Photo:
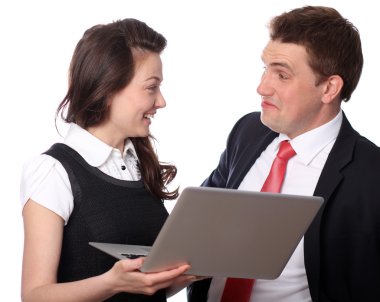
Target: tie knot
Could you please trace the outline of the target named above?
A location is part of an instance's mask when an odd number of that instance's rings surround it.
[[[286,161],[288,160],[296,154],[296,153],[289,142],[290,141],[285,140],[280,143],[279,152],[278,150],[277,157],[278,157]]]

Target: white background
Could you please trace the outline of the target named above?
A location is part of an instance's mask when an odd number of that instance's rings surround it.
[[[53,143],[61,140],[55,129],[54,123],[55,109],[66,93],[67,72],[72,53],[76,44],[86,29],[93,25],[129,17],[140,19],[164,35],[168,40],[168,46],[163,55],[164,75],[163,92],[167,102],[167,108],[158,112],[151,129],[158,140],[157,147],[161,160],[173,162],[180,169],[175,183],[182,188],[189,185],[199,185],[215,166],[224,147],[227,135],[236,120],[246,112],[260,110],[260,101],[256,89],[262,70],[260,56],[268,36],[266,25],[271,17],[284,11],[307,4],[333,6],[356,25],[361,33],[365,63],[362,78],[350,102],[342,105],[353,127],[380,146],[378,103],[379,46],[376,42],[379,30],[377,10],[365,1],[285,1],[201,0],[183,1],[113,0],[17,1],[3,0],[0,4],[0,38],[1,162],[0,236],[1,240],[0,260],[2,297],[7,297],[6,301],[20,301],[20,283],[23,236],[21,210],[19,199],[19,182],[22,164],[28,158],[44,151]],[[169,301],[185,301],[184,291]],[[58,124],[63,135],[67,125]]]

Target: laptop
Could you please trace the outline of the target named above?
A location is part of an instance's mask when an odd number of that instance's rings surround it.
[[[171,213],[163,226],[152,247],[95,242],[89,242],[90,245],[118,259],[132,258],[146,256],[141,272],[154,272],[171,269],[186,263],[192,267],[186,273],[199,276],[273,279],[278,278],[298,244],[319,210],[323,202],[323,197],[293,195],[204,187],[186,187],[179,197]]]

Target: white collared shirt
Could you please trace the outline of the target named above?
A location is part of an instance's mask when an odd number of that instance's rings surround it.
[[[285,135],[281,134],[272,141],[262,153],[248,172],[240,185],[238,189],[247,190],[260,191],[263,184],[270,170],[273,161],[278,151],[280,142],[284,140],[289,140],[297,154],[288,161],[286,173],[281,192],[285,194],[313,195],[314,191],[327,158],[336,140],[343,118],[341,110],[338,115],[331,121],[321,126],[303,134],[291,140]],[[263,280],[259,279],[255,281],[251,301],[258,302],[311,302],[304,263],[303,238],[293,254],[279,278],[272,280]],[[210,286],[208,302],[219,302],[221,298],[225,284],[226,278],[213,278]]]
[[[54,212],[63,218],[66,224],[73,210],[73,196],[69,179],[66,171],[59,161],[48,155],[43,154],[32,158],[24,164],[21,180],[20,196],[23,207],[29,199],[31,199]],[[97,168],[106,174],[112,177],[123,180],[140,180],[140,175],[137,163],[137,156],[133,144],[128,138],[125,143],[123,154],[119,150],[108,145],[79,126],[73,123],[70,127],[64,141],[64,143],[79,153],[89,165]]]

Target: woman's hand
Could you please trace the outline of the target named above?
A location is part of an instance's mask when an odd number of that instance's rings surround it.
[[[127,259],[116,262],[111,270],[104,274],[107,284],[113,289],[114,293],[125,292],[148,295],[152,295],[160,289],[170,287],[174,285],[176,288],[181,286],[183,287],[195,280],[195,276],[185,275],[183,274],[191,267],[188,265],[183,265],[171,270],[154,273],[143,273],[139,271],[144,261],[144,257],[136,259]]]

